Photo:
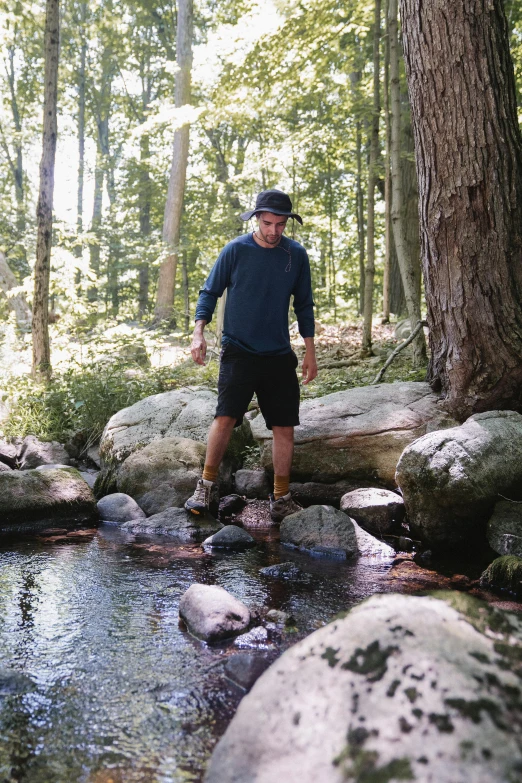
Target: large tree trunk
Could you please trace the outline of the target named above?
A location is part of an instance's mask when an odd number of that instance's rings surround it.
[[[175,132],[174,138],[172,164],[164,217],[163,234],[166,256],[160,267],[155,310],[155,320],[168,320],[172,318],[175,292],[175,283],[179,252],[180,232],[188,159],[190,126],[187,124]],[[193,0],[179,0],[178,5],[177,34],[177,63],[179,70],[176,75],[175,94],[175,106],[180,107],[189,103],[191,96],[192,41],[193,27]]]
[[[522,140],[518,124],[514,76],[502,0],[468,0],[467,4],[436,0],[421,5],[415,0],[401,0],[403,35],[411,104],[419,185],[421,241],[432,355],[428,374],[433,386],[444,391],[447,409],[462,420],[473,412],[502,408],[522,410]]]
[[[33,345],[32,370],[35,377],[49,379],[51,372],[50,349],[48,327],[48,304],[52,234],[52,220],[55,160],[57,137],[57,91],[59,48],[59,0],[47,0],[46,5],[45,36],[45,58],[42,153],[40,168],[40,186],[37,210],[37,232],[36,261],[34,271],[33,322]]]
[[[411,255],[406,236],[406,225],[403,201],[403,187],[401,149],[401,110],[399,65],[398,14],[397,0],[390,0],[389,5],[388,30],[389,38],[390,60],[391,127],[392,194],[392,203],[391,216],[396,253],[401,275],[409,318],[413,329],[421,319],[420,292],[417,269],[418,265],[417,260]],[[413,366],[420,366],[426,360],[426,350],[424,334],[421,329],[413,344]]]
[[[391,213],[391,129],[390,106],[390,53],[389,30],[389,10],[390,0],[386,1],[386,24],[384,62],[384,116],[385,138],[385,168],[384,181],[385,203],[385,249],[383,279],[383,306],[382,323],[389,323],[390,317],[390,288],[391,256],[393,247]]]
[[[373,295],[375,267],[375,189],[377,181],[377,164],[379,152],[380,81],[380,55],[379,51],[381,30],[380,25],[380,0],[375,0],[374,42],[373,53],[373,111],[371,127],[370,157],[369,166],[367,208],[367,252],[365,274],[364,305],[364,312],[362,342],[362,350],[367,354],[371,353],[372,339]]]
[[[4,254],[0,250],[0,289],[6,296],[8,304],[15,314],[17,323],[19,326],[27,328],[31,323],[32,313],[23,293],[18,293],[12,296],[10,293],[13,289],[17,288],[19,284],[14,274],[8,264]]]

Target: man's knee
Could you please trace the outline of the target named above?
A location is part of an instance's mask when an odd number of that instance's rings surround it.
[[[272,429],[273,433],[273,437],[282,440],[293,441],[294,437],[294,426],[273,426]]]
[[[214,419],[214,426],[220,430],[232,430],[236,423],[236,418],[228,416],[216,416]]]

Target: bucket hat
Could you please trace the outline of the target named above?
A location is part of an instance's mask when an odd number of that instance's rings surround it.
[[[302,226],[303,223],[302,218],[296,213],[292,212],[292,203],[288,195],[279,190],[274,189],[264,191],[258,194],[256,200],[255,208],[240,215],[241,219],[245,221],[249,220],[252,216],[261,212],[269,212],[273,214],[295,218]]]

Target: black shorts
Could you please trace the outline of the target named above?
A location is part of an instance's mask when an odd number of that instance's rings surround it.
[[[247,352],[228,342],[221,351],[221,361],[218,385],[218,402],[215,416],[227,416],[236,418],[236,427],[242,425],[243,417],[255,393],[268,430],[275,426],[299,426],[299,408],[300,390],[296,372],[298,361],[293,351],[283,355],[271,356],[263,356]]]

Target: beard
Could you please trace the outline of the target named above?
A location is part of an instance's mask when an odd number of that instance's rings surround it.
[[[268,244],[272,244],[274,245],[278,244],[281,238],[279,235],[264,233],[258,224],[257,230],[262,240]]]

